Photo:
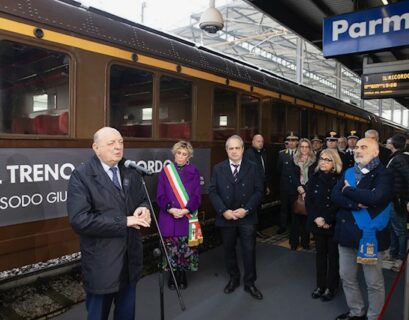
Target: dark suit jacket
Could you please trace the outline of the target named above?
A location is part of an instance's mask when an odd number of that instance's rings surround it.
[[[261,170],[264,174],[263,176],[264,180],[265,188],[269,187],[270,186],[271,174],[270,165],[268,161],[267,152],[265,148],[259,151],[253,147],[251,146],[247,148],[244,154],[244,158],[248,159],[249,160],[258,164]],[[263,163],[262,163],[261,159],[263,159]],[[264,168],[263,165],[264,162]]]
[[[216,165],[213,170],[211,181],[209,188],[209,197],[216,212],[216,225],[222,227],[233,226],[241,224],[257,224],[257,209],[263,197],[264,191],[263,175],[259,167],[253,162],[243,159],[239,170],[237,183],[234,180],[229,160],[226,160]],[[223,217],[223,213],[229,209],[234,210],[239,208],[243,208],[249,211],[246,217],[236,220],[227,220]]]
[[[388,164],[391,154],[391,150],[390,150],[383,146],[379,144],[379,154],[378,156],[382,164],[385,166]]]
[[[120,171],[123,190],[122,194],[114,185],[110,178],[104,170],[99,159],[94,155],[90,160],[82,164],[73,172],[69,181],[67,205],[69,220],[75,232],[79,234],[82,257],[82,268],[85,288],[87,292],[95,294],[104,294],[116,292],[124,285],[131,283],[136,283],[142,274],[142,263],[143,251],[141,235],[139,230],[127,227],[127,216],[132,215],[135,209],[141,206],[148,207],[146,196],[142,187],[141,178],[133,169],[125,168],[122,160],[118,165]]]
[[[288,149],[280,150],[278,160],[277,171],[280,177],[280,192],[290,194],[297,194],[297,187],[299,184],[299,180],[298,182],[294,179],[294,175],[295,165],[293,160],[293,156],[289,153]]]
[[[359,210],[358,204],[360,203],[368,207],[368,211],[372,219],[378,215],[392,200],[393,194],[393,174],[381,164],[380,164],[363,177],[356,188],[348,187],[342,191],[344,184],[344,174],[333,189],[331,198],[335,205],[339,207],[336,217],[336,222],[334,239],[342,246],[358,249],[359,242],[362,236],[362,232],[358,227],[352,214],[352,210]],[[378,241],[378,248],[381,252],[389,247],[390,241],[389,228],[388,227],[375,233]]]

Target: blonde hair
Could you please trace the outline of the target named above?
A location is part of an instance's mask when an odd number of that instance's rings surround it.
[[[331,160],[332,160],[333,166],[333,171],[334,171],[338,174],[340,174],[342,170],[343,165],[340,157],[338,152],[336,150],[332,149],[325,149],[321,151],[320,156],[325,155]],[[319,169],[319,165],[318,164],[315,170],[316,171],[320,170]]]
[[[312,145],[309,139],[303,138],[299,140],[299,141],[296,152],[294,155],[294,162],[297,163],[300,161],[301,153],[300,148],[301,150],[301,144],[303,143],[307,143],[309,147],[308,159],[309,159],[311,163],[314,163],[316,159],[316,157],[312,149]]]
[[[183,149],[187,151],[188,153],[188,157],[189,159],[193,157],[193,148],[190,142],[184,141],[182,140],[178,142],[172,147],[172,154],[175,155],[178,150]]]

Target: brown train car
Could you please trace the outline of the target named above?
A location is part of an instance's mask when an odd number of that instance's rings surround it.
[[[264,135],[273,163],[287,133],[291,130],[307,137],[333,129],[343,134],[352,129],[362,132],[373,125],[373,119],[381,127],[379,119],[365,111],[235,60],[197,47],[193,44],[101,12],[92,8],[84,9],[74,2],[50,0],[38,1],[20,0],[3,0],[0,4],[0,144],[2,148],[0,174],[0,271],[50,259],[79,251],[79,243],[68,222],[65,209],[67,179],[74,167],[89,157],[93,133],[102,126],[113,126],[123,134],[128,154],[157,173],[170,155],[168,149],[179,139],[189,139],[198,153],[194,159],[204,176],[203,219],[211,223],[214,216],[205,191],[213,164],[225,158],[224,143],[228,136],[239,133],[247,144],[256,132]],[[264,201],[273,203],[278,197],[276,192]],[[149,188],[154,191],[154,179]]]

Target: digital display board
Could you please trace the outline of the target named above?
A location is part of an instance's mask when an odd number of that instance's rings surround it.
[[[409,70],[406,71],[378,73],[362,75],[361,81],[362,85],[361,90],[361,95],[362,99],[368,99],[389,98],[405,96],[409,96]]]

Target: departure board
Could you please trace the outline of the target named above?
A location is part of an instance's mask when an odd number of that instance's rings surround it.
[[[409,96],[409,71],[408,70],[404,71],[394,72],[381,73],[362,75],[361,95],[362,99],[392,98],[394,97]]]

